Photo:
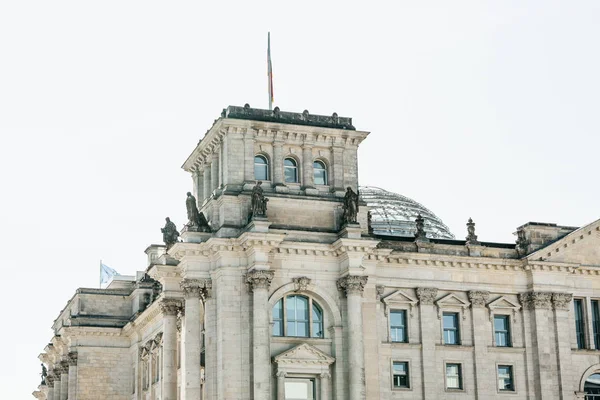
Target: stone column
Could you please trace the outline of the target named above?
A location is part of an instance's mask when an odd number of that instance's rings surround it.
[[[368,277],[366,276],[348,275],[337,280],[337,285],[339,290],[344,290],[347,298],[347,320],[348,342],[349,382],[349,400],[361,400],[365,399],[364,358],[364,353],[362,317],[362,296]]]
[[[331,377],[329,373],[330,372],[324,372],[320,374],[320,400],[329,400],[329,382]]]
[[[416,289],[416,293],[419,300],[420,328],[422,359],[422,363],[421,370],[423,399],[434,399],[438,397],[437,388],[439,376],[436,372],[438,369],[435,358],[435,332],[439,331],[439,321],[433,305],[437,296],[438,288],[421,287]]]
[[[270,381],[271,373],[270,340],[270,329],[268,299],[268,292],[274,273],[269,270],[253,270],[246,275],[246,280],[253,295],[252,333],[253,349],[253,377],[254,379],[253,386],[254,393],[253,400],[270,400]]]
[[[473,329],[474,359],[475,362],[474,367],[476,377],[475,382],[475,387],[476,399],[483,400],[494,397],[495,391],[485,389],[494,388],[494,386],[484,384],[490,376],[495,376],[488,366],[487,353],[487,349],[489,341],[488,328],[490,326],[489,319],[486,318],[486,305],[489,299],[490,293],[487,291],[469,291],[468,294],[471,306]]]
[[[274,185],[280,185],[284,183],[283,174],[283,142],[276,139],[273,144],[273,149],[272,170],[273,176],[272,180]]]
[[[78,356],[77,352],[69,352],[67,360],[69,365],[68,376],[68,400],[77,400],[77,364]]]
[[[555,382],[555,374],[553,374],[553,366],[556,363],[552,361],[551,344],[546,331],[549,327],[549,310],[551,301],[552,293],[548,292],[539,292],[533,291],[531,292],[521,293],[519,297],[524,309],[529,311],[531,320],[530,324],[533,341],[533,353],[534,363],[533,367],[535,378],[535,398],[539,400],[554,399],[555,386],[547,383]]]
[[[308,145],[305,145],[301,148],[303,149],[302,166],[302,177],[303,175],[302,186],[305,188],[314,188],[314,178],[313,165],[312,146]]]
[[[217,184],[217,188],[221,188],[223,186],[224,182],[224,141],[222,140],[218,143],[217,147],[218,161],[218,171]]]
[[[162,338],[163,342],[162,379],[162,400],[177,400],[177,360],[176,356],[177,350],[177,314],[181,307],[181,301],[177,299],[164,299],[160,304],[161,311],[164,315],[163,320],[163,334]]]
[[[60,371],[58,366],[56,366],[55,369],[55,374],[54,384],[53,399],[56,400],[61,400],[61,382],[60,378],[61,376]]]
[[[66,361],[61,361],[60,365],[61,381],[61,385],[60,400],[67,400],[68,396],[69,378],[68,371],[69,373],[69,366],[67,361],[65,360]]]
[[[212,175],[211,171],[211,167],[210,163],[207,163],[204,168],[203,179],[203,190],[204,198],[203,202],[208,200],[209,198],[210,200],[211,192],[211,175]]]
[[[573,387],[573,382],[570,376],[571,364],[571,356],[570,341],[564,339],[569,338],[570,333],[569,312],[571,302],[573,295],[568,293],[552,293],[552,303],[554,310],[555,332],[557,357],[558,363],[558,378],[560,391],[562,399],[569,399],[574,391],[579,388]]]
[[[46,381],[48,389],[47,396],[47,400],[56,400],[54,397],[54,384],[55,378],[52,372],[49,372],[46,378]]]
[[[344,151],[343,147],[334,146],[332,149],[333,159],[331,165],[332,169],[332,173],[329,178],[333,181],[329,185],[337,191],[341,191],[345,190],[343,179],[344,178],[343,165],[343,155]]]
[[[203,296],[206,289],[207,283],[211,279],[184,279],[181,284],[185,298],[185,331],[183,336],[182,351],[185,356],[183,360],[182,371],[182,398],[188,400],[201,400],[201,348],[203,324],[203,313],[202,306],[200,301]]]
[[[277,377],[277,400],[285,400],[285,379],[287,375],[285,371],[278,371],[276,375]]]
[[[197,206],[200,208],[202,204],[204,194],[203,189],[203,175],[201,170],[196,170],[192,173],[193,187],[193,193],[196,198],[198,202]]]
[[[218,147],[212,155],[211,170],[211,185],[210,187],[211,193],[218,188],[219,182],[219,160]]]

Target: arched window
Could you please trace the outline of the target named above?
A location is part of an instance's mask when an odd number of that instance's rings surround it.
[[[327,185],[328,183],[327,169],[325,163],[319,160],[315,161],[314,161],[313,165],[314,175],[314,184],[317,185]]]
[[[298,181],[298,170],[296,161],[292,158],[285,158],[284,163],[284,168],[285,182],[288,183],[297,183]]]
[[[254,174],[256,180],[269,180],[269,167],[267,158],[261,155],[256,155],[254,159]]]
[[[272,309],[273,328],[272,332],[273,336],[306,337],[320,338],[324,338],[323,325],[323,313],[322,309],[312,298],[299,295],[290,295],[279,300]]]
[[[593,395],[599,395],[600,398],[600,373],[595,373],[587,378],[584,386],[584,390],[586,395],[591,395],[593,396],[586,396],[586,400],[587,398],[593,399],[597,397]]]

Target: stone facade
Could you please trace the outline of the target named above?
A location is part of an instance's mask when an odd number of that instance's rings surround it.
[[[48,400],[251,399],[257,400],[299,398],[326,400],[395,399],[583,399],[588,377],[599,372],[600,340],[600,220],[581,228],[531,223],[520,227],[520,245],[382,236],[369,233],[366,207],[361,206],[357,225],[341,226],[344,188],[358,189],[357,148],[368,132],[355,131],[350,118],[318,116],[229,107],[207,133],[182,167],[192,175],[194,194],[213,231],[209,234],[182,233],[184,240],[167,249],[157,244],[146,249],[149,267],[132,281],[115,281],[106,289],[79,289],[59,315],[53,326],[55,335],[39,357],[48,367],[47,381],[34,392],[35,398]],[[268,177],[263,184],[268,201],[267,217],[250,219],[250,192],[255,183],[255,155],[268,159]],[[327,165],[327,184],[316,185],[312,168],[315,159]],[[296,182],[286,182],[285,158],[296,161]]]

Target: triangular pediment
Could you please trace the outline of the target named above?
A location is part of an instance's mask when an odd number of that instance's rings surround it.
[[[464,308],[469,307],[470,303],[462,299],[451,293],[447,295],[436,301],[436,305],[439,307],[453,307],[451,306]]]
[[[502,296],[488,304],[488,308],[493,309],[510,309],[517,310],[521,308],[521,306],[504,296]]]
[[[392,303],[398,303],[413,304],[413,305],[417,303],[417,299],[414,298],[401,290],[396,290],[382,299],[383,302],[387,304]]]
[[[589,265],[595,265],[600,266],[600,219],[594,222],[572,232],[560,239],[528,255],[527,259],[533,261],[543,261]]]
[[[306,343],[303,343],[278,355],[274,359],[274,361],[279,364],[291,363],[296,364],[302,363],[307,364],[317,364],[328,365],[333,363],[336,360],[317,348]]]

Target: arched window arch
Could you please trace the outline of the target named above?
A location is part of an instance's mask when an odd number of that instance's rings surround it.
[[[284,174],[286,183],[298,183],[298,168],[297,163],[295,159],[291,157],[284,158]]]
[[[317,160],[313,162],[314,178],[314,184],[317,185],[328,185],[328,173],[326,164],[322,161],[321,160]]]
[[[261,155],[256,155],[254,158],[254,174],[256,180],[269,180],[269,164],[268,160],[265,156]]]
[[[586,395],[592,395],[590,398],[594,398],[597,396],[592,396],[595,395],[600,395],[600,373],[596,372],[588,377],[585,382],[584,387],[584,391]],[[587,396],[585,397],[588,398]]]
[[[311,298],[306,296],[293,294],[284,297],[275,304],[272,310],[273,327],[272,336],[303,337],[324,338],[324,331],[323,310],[319,304]]]

